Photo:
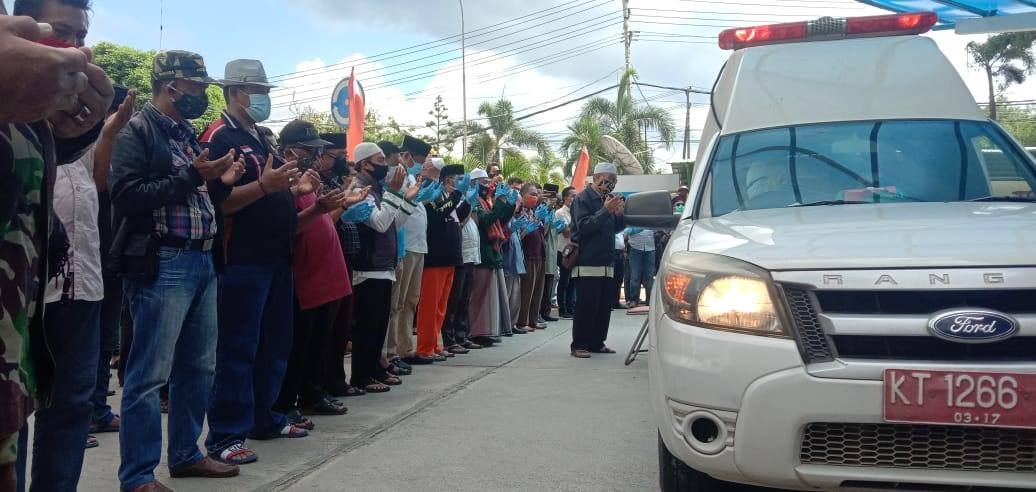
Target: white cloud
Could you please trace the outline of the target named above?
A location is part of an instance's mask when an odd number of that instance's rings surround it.
[[[510,75],[500,75],[545,62],[544,56],[564,57],[565,50],[622,30],[613,25],[538,49],[494,58],[499,52],[523,47],[558,34],[549,31],[612,11],[619,20],[620,0],[587,3],[556,17],[557,21],[537,26],[553,17],[527,22],[522,30],[499,28],[483,32],[468,45],[468,116],[474,120],[479,103],[507,96],[517,108],[545,109],[553,101],[574,98],[615,83],[617,73],[568,97],[568,93],[622,67],[622,48],[618,44],[578,57]],[[674,0],[633,0],[633,30],[642,33],[632,47],[633,61],[642,81],[672,86],[709,87],[729,53],[719,50],[714,43],[720,27],[703,27],[753,24],[812,19],[822,15],[847,16],[880,14],[884,11],[840,0],[810,8],[782,6],[741,6],[719,2],[690,2]],[[287,84],[299,93],[298,99],[321,96],[317,109],[325,108],[334,82],[347,75],[349,65],[363,63],[361,79],[367,89],[367,107],[417,129],[424,126],[436,95],[443,95],[452,122],[462,120],[460,60],[445,62],[432,77],[405,84],[390,85],[406,74],[398,74],[400,60],[370,61],[371,54],[355,54],[338,61],[347,63],[332,71],[292,80]],[[459,8],[455,0],[424,0],[418,5],[408,0],[293,0],[318,14],[321,23],[359,28],[391,28],[425,33],[431,40],[454,35],[459,32]],[[561,0],[497,0],[492,2],[468,0],[465,14],[469,31],[564,4]],[[966,42],[985,36],[964,37],[945,31],[930,34],[959,72],[977,99],[985,100],[985,76],[967,67]],[[645,88],[644,95],[653,103],[669,109],[678,128],[678,141],[670,148],[655,151],[657,161],[680,160],[685,110],[680,92],[663,97],[660,91]],[[561,141],[581,102],[528,119],[522,123],[547,135],[551,141]],[[696,139],[707,115],[706,98],[696,95],[691,113],[692,139]],[[1010,89],[1008,96],[1013,99],[1036,98],[1036,81]],[[299,61],[299,70],[327,66],[322,60]],[[698,38],[671,38],[652,33],[702,36]],[[658,41],[681,40],[704,44],[662,42]],[[286,113],[281,107],[274,114],[282,119]],[[696,152],[698,143],[691,143],[692,157]],[[594,8],[584,13],[576,13],[586,7]],[[283,93],[275,102],[287,100]],[[614,98],[613,91],[602,95]],[[415,69],[410,74],[427,71]],[[498,50],[487,49],[501,44]]]

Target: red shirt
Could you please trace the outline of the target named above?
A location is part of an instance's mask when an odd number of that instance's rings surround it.
[[[312,309],[352,294],[351,282],[339,239],[332,220],[327,214],[323,214],[296,236],[293,271],[295,294],[303,310]],[[301,211],[310,207],[316,202],[316,194],[309,194],[295,199],[296,210]]]

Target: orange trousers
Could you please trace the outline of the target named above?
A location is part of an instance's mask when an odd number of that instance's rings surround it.
[[[442,327],[445,319],[455,271],[455,267],[430,267],[424,269],[421,284],[421,293],[417,313],[417,339],[416,354],[421,356],[428,357],[445,349],[439,344]]]

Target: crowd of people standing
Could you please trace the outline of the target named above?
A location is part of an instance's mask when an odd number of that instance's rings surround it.
[[[150,97],[112,85],[83,48],[89,24],[90,0],[15,0],[13,17],[0,9],[0,74],[8,87],[0,92],[0,261],[3,315],[0,323],[0,490],[76,490],[86,449],[100,445],[93,433],[118,432],[121,488],[134,491],[170,490],[155,479],[163,442],[162,413],[168,413],[167,458],[172,477],[232,477],[259,457],[246,441],[306,437],[316,428],[309,416],[346,414],[345,398],[388,392],[414,370],[545,329],[560,318],[573,319],[572,357],[615,352],[605,344],[611,311],[627,260],[632,273],[626,299],[651,286],[652,233],[626,228],[615,165],[600,163],[584,190],[502,176],[498,167],[469,170],[433,155],[431,145],[409,134],[400,142],[346,142],[344,134],[320,133],[309,121],[295,120],[276,133],[260,125],[271,116],[270,85],[261,61],[241,58],[227,63],[222,80],[211,77],[200,54],[174,50],[158,52],[152,64]],[[228,108],[199,136],[190,122],[208,109],[206,88],[220,85]],[[112,360],[117,360],[123,386],[119,415],[108,403]],[[630,256],[617,264],[612,246],[618,238],[630,242]],[[31,448],[26,421],[36,411]],[[149,99],[135,112],[136,98]],[[209,431],[199,446],[206,418]]]

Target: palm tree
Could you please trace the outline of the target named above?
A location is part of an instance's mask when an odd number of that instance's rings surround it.
[[[670,114],[664,109],[649,105],[638,105],[632,95],[631,87],[636,78],[636,72],[630,68],[621,78],[616,99],[613,101],[599,96],[588,101],[582,109],[581,118],[588,118],[597,122],[604,134],[611,135],[625,145],[635,155],[640,159],[646,173],[653,172],[653,162],[652,149],[642,133],[646,130],[657,131],[661,140],[668,149],[676,139],[676,127]]]
[[[594,118],[587,116],[582,116],[568,126],[570,133],[563,141],[561,145],[562,154],[565,158],[564,171],[564,176],[572,176],[575,164],[578,159],[583,147],[587,148],[590,159],[590,168],[594,167],[597,163],[607,159],[601,140],[604,133],[600,125]]]
[[[478,114],[485,119],[486,125],[470,124],[466,131],[469,135],[473,133],[478,134],[474,140],[469,143],[468,152],[476,154],[487,165],[498,164],[501,147],[505,154],[518,152],[514,148],[534,150],[542,156],[549,156],[550,148],[546,140],[536,132],[525,129],[514,119],[514,111],[512,103],[506,99],[500,99],[494,103],[487,101],[482,103],[478,109]]]
[[[1023,83],[1036,66],[1032,50],[1033,43],[1036,42],[1036,32],[1029,31],[1013,33],[1002,33],[991,36],[983,43],[973,41],[968,43],[966,48],[971,57],[971,66],[983,69],[987,77],[989,113],[990,119],[997,120],[996,97],[1011,85]]]

